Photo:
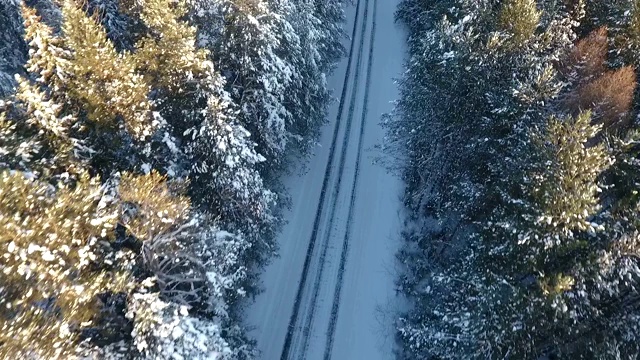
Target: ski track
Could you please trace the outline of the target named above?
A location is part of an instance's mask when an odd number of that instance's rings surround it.
[[[368,58],[367,74],[364,101],[364,109],[362,113],[360,127],[354,176],[351,191],[351,196],[346,230],[343,242],[343,246],[335,289],[334,296],[327,333],[327,338],[325,346],[324,360],[330,360],[332,352],[335,335],[335,330],[340,303],[342,288],[344,280],[344,272],[349,251],[349,238],[351,234],[353,222],[355,205],[357,197],[357,188],[359,177],[362,158],[362,151],[366,121],[368,117],[368,110],[373,61],[373,56],[376,30],[377,4],[378,0],[373,0],[373,20]]]
[[[344,135],[342,145],[342,149],[338,167],[337,178],[333,187],[333,191],[330,206],[330,213],[327,228],[331,229],[334,223],[336,217],[337,203],[341,187],[346,161],[347,153],[349,149],[347,145],[351,133],[355,110],[357,96],[360,89],[357,85],[352,91]],[[319,261],[319,267],[313,287],[313,292],[311,300],[307,305],[309,312],[303,327],[302,348],[305,354],[308,350],[309,335],[314,319],[316,306],[320,291],[320,287],[326,263],[327,254],[332,234],[331,231],[326,231],[324,238],[322,252]],[[358,84],[361,75],[361,71],[365,41],[365,36],[369,11],[368,0],[358,0],[365,2],[365,6],[361,29],[361,38],[359,42],[358,52],[353,83]],[[286,358],[283,350],[283,359],[290,358],[288,353]],[[358,17],[358,13],[356,13],[356,20]],[[346,83],[343,88],[347,88]],[[359,10],[357,6],[356,12]]]
[[[345,27],[352,30],[348,54],[329,78],[329,86],[341,92],[340,101],[331,106],[328,114],[329,124],[323,129],[317,149],[307,164],[308,173],[289,176],[283,179],[291,194],[291,208],[284,214],[287,222],[278,238],[280,256],[268,265],[261,276],[264,292],[258,295],[253,303],[247,303],[244,321],[256,343],[261,359],[373,359],[394,359],[394,323],[398,311],[406,310],[406,303],[395,291],[396,268],[395,255],[401,244],[400,234],[404,218],[402,200],[403,185],[400,179],[372,161],[374,147],[381,144],[385,133],[380,124],[382,114],[390,111],[399,94],[393,79],[402,76],[405,51],[405,32],[394,21],[394,12],[400,0],[358,0],[356,4],[347,7]],[[368,54],[363,50],[368,42]]]
[[[356,14],[352,32],[350,49],[348,58],[348,62],[343,85],[343,89],[340,100],[338,112],[338,117],[335,124],[332,142],[319,201],[309,245],[302,271],[302,277],[299,284],[292,314],[287,328],[287,332],[281,356],[281,360],[287,359],[300,308],[301,299],[308,274],[311,260],[316,241],[326,193],[331,173],[331,166],[335,152],[340,126],[348,88],[347,84],[350,77],[351,69],[351,61],[355,46],[355,42],[360,5],[362,0],[358,0],[356,7]]]

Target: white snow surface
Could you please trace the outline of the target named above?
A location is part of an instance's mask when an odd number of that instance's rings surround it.
[[[380,154],[374,147],[383,143],[384,129],[380,126],[382,114],[389,112],[399,94],[394,80],[402,75],[405,52],[405,31],[393,18],[399,0],[360,0],[360,6],[348,6],[345,28],[349,34],[355,28],[354,44],[351,57],[345,57],[328,80],[338,98],[329,111],[329,122],[323,130],[319,145],[307,165],[308,171],[284,179],[292,198],[291,209],[285,213],[287,223],[279,236],[279,256],[265,270],[261,277],[264,290],[246,309],[245,325],[251,329],[250,336],[256,339],[261,359],[394,359],[394,320],[405,304],[394,283],[399,273],[395,256],[401,245],[401,234],[404,212],[402,201],[403,184],[397,175],[389,173],[383,165],[373,162]],[[339,100],[344,90],[344,95],[342,107]],[[346,40],[347,51],[352,43]]]

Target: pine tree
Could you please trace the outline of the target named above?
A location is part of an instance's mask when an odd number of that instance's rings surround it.
[[[535,358],[545,354],[570,355],[578,359],[574,344],[581,327],[573,324],[585,324],[597,318],[597,310],[585,314],[581,299],[573,292],[575,284],[584,279],[584,273],[600,245],[589,244],[600,241],[595,234],[603,231],[603,226],[592,219],[599,214],[599,177],[612,162],[603,145],[589,147],[588,143],[600,130],[591,124],[590,113],[585,113],[575,118],[550,118],[543,131],[532,134],[530,158],[520,158],[530,168],[511,179],[521,190],[512,194],[504,205],[497,208],[486,222],[482,231],[471,235],[465,247],[446,269],[434,273],[429,280],[427,289],[421,296],[438,298],[440,302],[428,302],[434,307],[426,311],[417,324],[400,328],[415,353],[453,359],[474,354],[473,358],[502,358],[507,355],[523,358]]]
[[[498,19],[499,27],[508,33],[513,39],[514,43],[520,44],[530,39],[534,34],[540,22],[541,13],[537,8],[535,0],[511,0],[503,3]]]
[[[196,28],[181,20],[187,12],[186,6],[163,0],[155,0],[138,3],[139,8],[130,8],[129,12],[139,11],[140,18],[154,35],[142,38],[136,45],[139,50],[134,56],[139,70],[143,73],[149,84],[154,84],[158,92],[156,103],[160,114],[167,123],[168,136],[177,139],[182,145],[179,150],[185,158],[185,174],[191,178],[190,191],[197,196],[196,204],[221,219],[221,224],[229,230],[245,233],[250,239],[257,239],[270,231],[273,221],[270,209],[276,197],[265,188],[262,178],[255,168],[266,159],[256,152],[254,143],[238,119],[239,111],[230,100],[230,95],[225,90],[225,81],[209,59],[209,51],[196,47]],[[257,247],[253,251],[258,254],[262,251]]]
[[[14,1],[5,1],[0,4],[0,80],[0,98],[4,98],[10,94],[15,84],[13,75],[19,72],[26,58],[26,54],[27,50],[22,35],[22,26],[20,16],[20,7]]]
[[[204,32],[208,29],[214,30],[201,35],[214,57],[214,62],[220,65],[220,72],[226,77],[226,88],[240,111],[239,116],[240,124],[252,134],[252,138],[258,145],[258,151],[275,164],[281,161],[283,152],[290,139],[287,129],[292,120],[291,116],[284,105],[286,88],[292,72],[291,65],[286,62],[279,53],[279,36],[277,29],[286,26],[284,17],[279,16],[272,10],[268,1],[262,0],[253,0],[238,2],[222,0],[196,2],[195,9],[196,13],[204,12],[219,25],[214,27],[203,27]]]
[[[272,214],[277,196],[266,187],[261,173],[270,175],[283,164],[281,155],[295,143],[304,148],[323,119],[329,95],[324,78],[341,51],[338,22],[342,19],[341,1],[303,1],[189,2],[158,0],[111,1],[103,0],[49,2],[40,0],[33,9],[22,5],[25,39],[30,50],[24,73],[16,79],[16,93],[0,103],[0,206],[1,218],[25,240],[8,231],[0,232],[0,255],[13,261],[0,264],[3,281],[0,320],[4,337],[0,334],[0,357],[12,353],[25,357],[66,358],[86,357],[113,358],[248,358],[254,355],[236,318],[236,304],[254,284],[254,266],[262,263],[273,253],[272,235],[279,220]],[[37,274],[20,272],[39,251],[45,255],[32,263]],[[49,238],[47,229],[54,227],[62,232],[81,232],[77,240],[65,233]],[[30,284],[41,272],[47,282]]]
[[[0,276],[3,285],[0,291],[0,329],[0,356],[8,358],[12,356],[63,359],[73,357],[81,337],[81,330],[99,325],[101,315],[99,293],[127,291],[130,278],[126,253],[118,254],[110,244],[114,237],[114,230],[118,216],[117,209],[107,197],[97,178],[90,178],[85,174],[72,186],[54,186],[28,177],[25,173],[4,170],[0,176],[0,217],[3,230],[0,234],[2,261]]]
[[[95,18],[87,16],[82,9],[68,1],[63,4],[61,34],[44,24],[33,9],[23,7],[27,40],[33,49],[26,68],[34,77],[20,79],[16,97],[3,105],[0,117],[0,143],[3,168],[25,172],[3,172],[4,220],[26,239],[22,242],[11,232],[3,232],[2,255],[18,262],[1,266],[3,273],[14,277],[4,280],[2,309],[12,309],[2,315],[3,337],[0,351],[51,358],[71,358],[91,351],[106,355],[131,351],[128,346],[114,343],[134,335],[134,345],[167,341],[164,333],[135,332],[145,321],[135,302],[145,294],[165,303],[155,311],[156,321],[173,321],[170,313],[177,309],[184,335],[197,323],[210,339],[206,344],[189,340],[194,334],[182,336],[176,343],[176,352],[194,358],[210,351],[233,352],[222,336],[240,336],[235,329],[223,334],[218,324],[226,326],[230,319],[220,294],[219,283],[215,285],[218,297],[213,301],[214,284],[206,273],[208,267],[215,274],[226,270],[215,267],[204,255],[224,245],[206,244],[207,240],[193,235],[199,225],[198,216],[191,215],[189,199],[179,194],[187,190],[153,171],[144,176],[118,175],[117,170],[141,166],[128,159],[142,159],[160,130],[168,128],[152,110],[162,102],[149,99],[152,88],[179,95],[184,88],[177,85],[190,81],[189,74],[197,73],[200,96],[215,101],[211,88],[219,85],[204,52],[194,48],[194,29],[176,21],[178,16],[166,2],[157,1],[147,7],[144,20],[152,26],[165,18],[174,20],[173,44],[153,42],[149,36],[140,42],[140,51],[134,54],[116,50]],[[40,249],[46,253],[42,261],[32,269],[53,278],[22,287],[20,277],[37,280],[39,275],[22,271],[24,257],[13,257],[13,251],[31,253]],[[229,166],[224,157],[252,156],[251,149],[233,150],[238,144],[232,137],[213,144],[222,151],[219,166]],[[96,149],[102,156],[123,151],[133,154],[114,168],[96,161]],[[142,55],[173,66],[168,73],[140,66],[139,59]],[[162,57],[152,55],[167,53],[163,48],[184,43],[187,51]],[[186,310],[198,306],[217,319],[191,317]],[[78,232],[78,239],[61,233],[50,238],[46,236],[47,229],[58,226],[62,232]],[[226,286],[238,295],[243,284],[230,282]],[[165,348],[152,351],[164,359],[171,356]],[[105,174],[111,178],[88,177],[87,171]],[[70,252],[70,257],[57,260],[59,251]],[[235,255],[241,257],[248,247],[239,246]],[[23,212],[25,221],[8,215]],[[127,323],[132,323],[134,334],[127,334]],[[110,141],[108,150],[95,146]],[[129,320],[123,318],[123,307],[128,308]],[[215,125],[228,129],[220,117]],[[78,292],[76,300],[67,298],[72,291]],[[188,110],[202,114],[203,106]],[[149,354],[150,349],[137,349],[142,354]],[[13,209],[23,203],[25,208]],[[161,26],[173,26],[168,21]],[[23,330],[24,336],[14,336]]]
[[[87,13],[97,17],[105,30],[108,38],[114,45],[118,51],[131,50],[133,46],[133,40],[137,34],[132,29],[134,26],[132,19],[124,13],[120,6],[120,0],[88,0],[85,5]]]
[[[122,118],[128,132],[136,138],[143,139],[151,135],[153,131],[150,115],[151,106],[147,96],[149,90],[148,84],[144,82],[142,76],[135,71],[135,63],[132,56],[128,54],[120,55],[108,39],[104,30],[97,25],[96,19],[87,17],[85,13],[67,0],[63,9],[63,14],[65,21],[62,29],[65,34],[64,43],[71,53],[71,57],[68,68],[65,63],[61,64],[64,71],[70,75],[68,86],[68,94],[73,98],[83,102],[88,118],[99,126],[107,126],[118,118]]]
[[[635,0],[611,0],[609,1],[598,1],[586,2],[587,6],[587,14],[586,21],[581,27],[584,32],[588,32],[600,27],[606,26],[611,34],[610,44],[612,45],[612,50],[609,55],[608,62],[615,67],[627,65],[637,66],[639,59],[637,55],[638,46],[640,38],[638,30],[640,25],[639,10],[640,3]]]
[[[622,27],[622,30],[615,40],[616,49],[623,57],[625,64],[637,66],[640,64],[640,57],[638,54],[640,50],[640,1],[636,0],[631,0],[624,14],[626,18],[619,21],[627,26]]]
[[[21,103],[15,104],[31,110],[40,101],[47,101],[58,118],[59,126],[65,126],[67,130],[64,135],[73,146],[73,152],[85,164],[89,163],[107,178],[112,171],[130,169],[133,159],[142,157],[142,143],[155,131],[156,125],[147,96],[150,89],[141,76],[135,71],[133,57],[129,54],[119,54],[107,39],[105,33],[97,23],[68,0],[63,7],[64,20],[61,35],[54,35],[53,29],[41,21],[34,9],[23,8],[26,36],[33,53],[27,63],[27,70],[32,74],[35,81],[24,78],[19,81],[20,87],[16,97]]]
[[[408,231],[409,244],[402,254],[409,269],[401,284],[416,301],[415,310],[403,316],[398,330],[410,358],[561,358],[584,359],[626,358],[637,354],[638,307],[637,234],[637,138],[631,116],[636,79],[633,69],[625,66],[605,28],[598,29],[573,45],[576,34],[590,26],[577,23],[582,14],[580,1],[565,6],[546,2],[497,3],[456,1],[427,4],[407,0],[400,13],[411,27],[411,58],[396,119],[390,118],[391,136],[398,141],[409,141],[407,173],[409,184],[407,199],[418,221],[439,219],[436,229]],[[615,24],[631,15],[615,11],[600,25]],[[517,18],[524,15],[523,35],[515,46]],[[474,217],[464,218],[467,209],[476,209]],[[586,9],[591,12],[601,2],[591,2]],[[604,5],[616,7],[626,1],[613,1]],[[428,25],[443,19],[436,27]],[[612,33],[620,33],[620,25]]]
[[[56,190],[51,185],[30,179],[21,173],[12,174],[4,172],[2,190],[3,218],[6,222],[3,255],[6,261],[3,267],[3,309],[9,309],[2,314],[3,344],[0,349],[7,354],[35,355],[50,358],[72,358],[95,342],[124,338],[119,332],[125,329],[110,329],[110,321],[125,321],[107,313],[106,308],[109,295],[122,293],[133,301],[129,312],[137,313],[133,300],[150,293],[144,287],[158,286],[159,296],[178,307],[190,305],[175,300],[195,300],[184,296],[190,294],[197,297],[196,301],[206,301],[206,290],[190,290],[184,286],[200,280],[200,286],[206,286],[206,277],[197,278],[192,270],[197,269],[199,260],[188,262],[181,255],[186,244],[178,236],[187,219],[189,202],[184,198],[174,196],[157,172],[143,177],[124,175],[116,188],[101,186],[98,179],[84,175],[72,186],[62,186]],[[122,246],[122,241],[132,236],[143,245],[142,264],[136,264],[135,248]],[[155,276],[144,281],[147,285],[138,288],[133,277],[140,265]],[[200,322],[206,329],[207,322],[188,318],[186,308],[180,311],[182,321]],[[165,336],[138,333],[135,339],[140,342],[147,336]],[[185,351],[198,351],[198,345],[185,345]],[[155,310],[161,319],[166,315],[160,309]],[[131,316],[135,324],[145,320]],[[212,338],[209,347],[219,340]],[[124,234],[119,232],[118,227],[126,229]]]

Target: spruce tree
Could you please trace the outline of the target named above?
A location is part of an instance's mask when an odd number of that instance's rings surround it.
[[[189,200],[182,195],[186,189],[147,167],[147,175],[120,174],[118,170],[145,170],[138,161],[147,158],[152,145],[170,147],[166,140],[157,145],[158,132],[168,132],[168,125],[155,110],[163,104],[151,95],[152,88],[165,91],[164,96],[182,91],[181,83],[189,83],[188,75],[198,71],[198,89],[215,101],[211,92],[215,77],[205,52],[194,48],[194,29],[177,20],[175,8],[160,0],[148,5],[143,17],[150,27],[159,23],[170,27],[173,44],[154,42],[150,36],[141,41],[138,53],[119,52],[112,44],[95,16],[89,16],[73,2],[67,0],[62,7],[62,25],[59,33],[41,21],[32,8],[23,7],[26,35],[32,49],[27,68],[31,76],[19,78],[17,96],[1,104],[0,127],[1,164],[3,168],[1,193],[5,226],[2,254],[7,260],[3,265],[3,301],[1,353],[66,359],[93,353],[109,356],[134,350],[140,355],[168,358],[172,352],[193,358],[214,352],[232,353],[223,336],[242,337],[234,330],[225,335],[220,330],[229,320],[226,301],[228,295],[209,279],[207,269],[223,278],[229,270],[205,256],[223,245],[192,235],[198,225],[214,230],[213,221],[192,213]],[[169,342],[166,333],[142,331],[146,320],[170,330],[180,326],[185,335]],[[172,64],[169,73],[142,67],[138,61],[143,56]],[[223,143],[216,137],[214,145],[226,155],[234,156],[235,138]],[[216,320],[192,318],[188,310],[197,306]],[[120,152],[130,153],[109,166],[96,158],[114,156]],[[144,313],[138,306],[150,297],[157,306],[151,313]],[[185,43],[182,54],[167,53],[163,48]],[[237,282],[225,286],[236,293],[244,278],[240,275]],[[242,256],[247,247],[238,246],[235,255]],[[116,344],[132,336],[132,343]],[[141,344],[159,344],[153,350]],[[194,342],[190,336],[209,340]],[[243,149],[240,155],[251,154],[251,150]],[[229,128],[218,120],[217,127]],[[88,173],[105,175],[102,179]],[[221,160],[218,166],[230,166]],[[173,24],[162,19],[174,19]],[[202,107],[190,111],[202,112]]]
[[[0,265],[2,281],[0,357],[13,353],[24,357],[65,358],[89,357],[100,358],[247,358],[254,355],[236,318],[237,303],[253,285],[256,265],[263,264],[274,250],[272,234],[279,220],[273,215],[276,195],[265,186],[262,173],[270,176],[283,165],[282,155],[296,143],[303,149],[324,118],[329,96],[325,78],[341,51],[338,21],[342,19],[341,1],[202,1],[140,0],[133,1],[91,0],[85,3],[69,0],[54,2],[43,0],[21,6],[28,54],[24,72],[15,79],[16,94],[0,101],[0,208],[7,230],[0,233],[0,255],[8,260]],[[3,29],[3,34],[21,29]]]
[[[510,0],[503,3],[498,19],[499,27],[508,33],[512,37],[515,44],[520,44],[530,39],[535,33],[540,21],[541,12],[537,8],[537,3],[533,0]]]
[[[405,0],[400,14],[411,28],[409,69],[402,83],[403,96],[397,107],[397,119],[389,118],[390,134],[395,141],[410,143],[398,151],[408,159],[406,174],[409,184],[406,198],[417,220],[430,226],[407,231],[408,245],[401,255],[409,269],[400,283],[415,300],[415,309],[402,318],[398,329],[409,358],[559,358],[586,359],[625,358],[637,354],[638,287],[637,254],[637,137],[632,117],[635,72],[620,59],[615,40],[602,27],[574,44],[575,37],[590,25],[578,22],[583,14],[581,2],[483,2],[449,1],[430,4]],[[630,17],[633,12],[612,12],[602,25]],[[615,1],[605,4],[612,8],[628,2]],[[611,34],[622,32],[620,25]]]

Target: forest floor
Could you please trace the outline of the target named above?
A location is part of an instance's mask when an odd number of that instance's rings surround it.
[[[381,125],[383,114],[390,112],[399,95],[395,80],[402,75],[405,56],[405,29],[393,19],[399,0],[357,0],[348,7],[345,28],[352,38],[344,42],[348,53],[328,80],[338,99],[330,108],[328,121],[312,157],[305,165],[305,173],[291,175],[283,180],[291,196],[291,206],[284,214],[287,223],[278,237],[279,255],[263,272],[260,283],[264,289],[246,309],[245,325],[251,329],[250,336],[256,339],[261,359],[269,360],[286,359],[392,359],[395,350],[394,323],[398,313],[405,305],[402,295],[394,290],[399,268],[395,256],[400,247],[404,216],[402,180],[377,161],[383,155],[377,147],[382,144],[385,131]]]

